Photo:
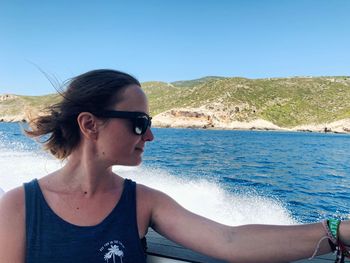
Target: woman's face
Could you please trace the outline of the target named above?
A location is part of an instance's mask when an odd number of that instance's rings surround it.
[[[149,127],[143,135],[134,134],[132,121],[128,119],[114,118],[110,118],[102,127],[99,133],[97,142],[98,146],[98,153],[99,157],[108,162],[108,165],[125,165],[132,166],[139,165],[142,161],[142,155],[144,151],[146,142],[154,139],[153,133]],[[122,111],[142,112],[148,114],[149,114],[148,102],[145,94],[141,88],[137,85],[131,85],[124,90],[121,95],[122,96],[122,100],[114,106],[113,110]]]

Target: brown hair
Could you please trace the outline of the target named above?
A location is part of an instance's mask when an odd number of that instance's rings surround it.
[[[116,70],[101,69],[87,72],[72,79],[68,82],[66,91],[61,93],[62,97],[62,101],[47,108],[48,115],[40,116],[30,121],[31,130],[25,130],[25,133],[30,137],[39,139],[43,136],[48,136],[47,140],[43,141],[44,148],[59,159],[66,159],[80,142],[80,132],[77,120],[78,115],[82,112],[87,112],[96,113],[104,109],[107,109],[116,103],[122,100],[120,92],[130,85],[140,85],[139,81],[130,75]]]

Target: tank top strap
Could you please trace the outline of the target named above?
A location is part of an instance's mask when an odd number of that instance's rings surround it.
[[[30,238],[33,234],[32,232],[35,219],[34,220],[35,213],[32,211],[36,211],[37,214],[41,214],[42,210],[41,212],[42,207],[40,204],[40,200],[39,195],[40,193],[37,179],[33,179],[32,181],[25,183],[24,182],[25,200],[25,218],[26,226],[30,226],[26,228],[26,236]]]
[[[136,193],[136,189],[137,183],[129,179],[125,179],[125,185],[124,183],[126,200],[125,204],[129,206],[133,208],[134,209],[128,209],[130,210],[130,214],[129,215],[132,222],[136,227],[137,233],[138,235],[137,216],[137,201],[136,197],[137,197]],[[141,246],[144,253],[146,256],[148,246],[147,245],[147,241],[146,236],[141,239],[140,240]]]
[[[136,182],[133,181],[129,179],[124,179],[124,187],[121,198],[120,199],[118,203],[119,206],[120,204],[121,209],[130,211],[129,217],[130,215],[133,219],[136,215]],[[131,207],[135,209],[130,209]]]

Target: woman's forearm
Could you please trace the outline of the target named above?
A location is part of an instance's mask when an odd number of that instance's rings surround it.
[[[339,233],[340,239],[346,246],[350,247],[350,221],[342,221],[339,227]]]
[[[311,257],[316,250],[318,243],[322,238],[327,236],[326,232],[321,223],[312,224],[287,226],[253,225],[247,225],[232,228],[232,253],[230,257],[230,262],[286,262]],[[341,237],[345,241],[350,239],[350,229],[349,222],[343,222],[340,229]],[[330,252],[331,250],[326,237],[320,244],[317,255],[324,254]]]

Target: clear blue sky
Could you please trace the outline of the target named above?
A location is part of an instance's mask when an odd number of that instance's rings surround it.
[[[89,70],[100,68],[113,68],[131,73],[142,81],[156,80],[169,82],[177,80],[193,79],[209,75],[226,76],[237,76],[253,78],[300,76],[350,75],[350,0],[212,0],[149,0],[73,1],[1,0],[0,5],[0,93],[38,95],[54,93],[54,89],[45,77],[32,63],[61,81]]]

